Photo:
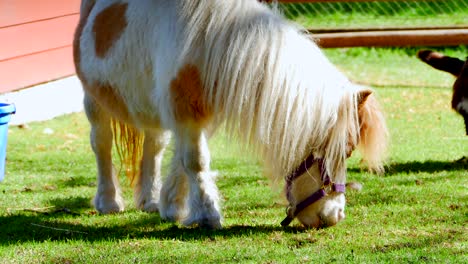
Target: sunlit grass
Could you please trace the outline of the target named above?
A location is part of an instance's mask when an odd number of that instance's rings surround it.
[[[332,61],[358,81],[374,84],[381,78],[373,72],[385,71],[387,67],[394,68],[387,78],[401,81],[396,85],[388,86],[392,81],[374,89],[385,110],[391,134],[390,156],[386,174],[378,176],[361,171],[358,152],[349,161],[349,180],[361,182],[364,186],[362,192],[347,192],[347,218],[335,227],[318,230],[303,230],[296,227],[282,228],[279,224],[284,216],[284,204],[278,191],[272,190],[262,172],[260,159],[244,152],[236,143],[219,132],[211,141],[212,167],[219,172],[218,185],[223,197],[224,229],[217,231],[188,228],[161,221],[159,215],[140,212],[134,208],[131,188],[125,178],[121,177],[127,209],[124,213],[113,215],[98,215],[89,203],[95,192],[96,167],[88,141],[89,126],[83,113],[64,116],[50,121],[30,124],[28,130],[11,126],[9,135],[6,179],[0,183],[0,258],[2,263],[269,263],[419,263],[423,262],[467,263],[467,209],[468,163],[456,160],[468,155],[468,144],[461,118],[450,109],[450,78],[432,76],[436,71],[426,67],[419,71],[417,58],[410,56],[415,50],[377,49],[326,50]],[[408,87],[400,76],[409,70],[415,74],[411,81],[422,87]],[[434,78],[440,87],[425,87],[425,78]],[[172,152],[170,147],[164,161],[166,171]],[[392,64],[394,60],[414,63],[404,63],[398,67]],[[454,49],[447,52],[459,55],[464,50]],[[371,57],[379,59],[379,64],[368,63]],[[52,136],[43,132],[47,128],[54,130]],[[355,77],[355,72],[362,72],[363,76]]]

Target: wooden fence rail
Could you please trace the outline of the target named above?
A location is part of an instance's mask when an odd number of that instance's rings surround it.
[[[445,46],[468,45],[468,25],[449,27],[441,25],[440,27],[421,27],[415,28],[407,27],[403,28],[379,29],[367,29],[335,30],[327,32],[316,32],[310,30],[311,34],[317,39],[321,47],[326,48],[346,47],[369,46],[376,46],[380,47],[389,46]],[[308,3],[331,2],[379,2],[402,1],[416,1],[423,2],[428,0],[278,0],[275,2],[285,3]],[[259,0],[262,2],[266,2],[270,3],[276,0]]]
[[[468,44],[468,28],[466,29],[459,29],[423,30],[400,30],[378,31],[356,32],[319,33],[317,34],[311,34],[318,40],[319,46],[326,48],[347,47],[370,46],[378,47],[391,46],[453,46],[465,44]]]

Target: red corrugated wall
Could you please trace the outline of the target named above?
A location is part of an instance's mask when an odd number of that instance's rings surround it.
[[[80,0],[0,0],[0,93],[16,90],[37,84],[57,79],[74,74],[74,69],[72,55],[72,44],[73,34],[79,18],[79,12]]]

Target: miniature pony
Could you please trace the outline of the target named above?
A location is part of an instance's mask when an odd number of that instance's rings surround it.
[[[124,211],[124,204],[112,163],[111,149],[114,141],[120,154],[129,165],[129,174],[135,187],[134,192],[136,206],[146,212],[159,212],[162,218],[171,221],[178,221],[187,226],[197,225],[216,229],[223,227],[219,193],[215,183],[215,173],[211,171],[207,131],[212,131],[221,124],[263,157],[268,177],[273,181],[286,180],[286,196],[289,202],[288,213],[284,226],[296,218],[307,227],[332,226],[344,218],[346,171],[346,159],[357,146],[361,149],[364,159],[372,170],[382,171],[387,138],[385,120],[372,91],[354,85],[329,62],[311,38],[267,6],[254,0],[139,0],[83,0],[81,6],[81,15],[74,39],[74,57],[77,74],[82,83],[85,94],[84,105],[91,127],[90,139],[98,167],[98,182],[94,205],[100,213],[112,213]],[[161,185],[161,161],[163,153],[171,135],[175,138],[175,150],[169,174]]]
[[[457,78],[453,86],[453,94],[451,104],[452,108],[461,115],[464,119],[466,134],[468,136],[468,57],[465,62],[457,58],[446,56],[440,53],[429,50],[420,50],[417,55],[424,62],[436,69],[444,71],[452,74]]]

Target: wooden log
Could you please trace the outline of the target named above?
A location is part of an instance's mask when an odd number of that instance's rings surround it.
[[[348,28],[344,27],[328,28],[312,28],[307,31],[312,34],[331,33],[355,32],[384,31],[391,31],[414,30],[446,30],[463,29],[467,29],[468,25],[437,25],[431,26],[403,26],[381,27],[352,27]]]
[[[468,28],[463,29],[454,29],[450,30],[446,29],[434,30],[401,30],[381,31],[359,32],[347,32],[315,34],[311,34],[313,38],[317,39],[318,45],[324,48],[347,47],[355,47],[364,46],[368,47],[373,46],[377,47],[392,46],[432,46],[459,45],[468,44]]]

